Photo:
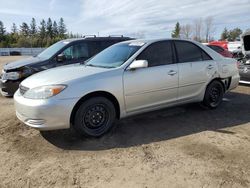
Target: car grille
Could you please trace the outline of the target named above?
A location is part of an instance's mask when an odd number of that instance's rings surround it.
[[[30,89],[21,85],[19,86],[20,94],[23,95]]]

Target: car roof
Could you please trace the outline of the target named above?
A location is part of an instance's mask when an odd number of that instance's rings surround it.
[[[161,38],[159,39],[138,39],[130,40],[122,42],[123,43],[132,43],[130,42],[138,43],[136,42],[140,43],[144,43],[147,44],[152,43],[164,41],[185,41],[194,43],[198,43],[197,42],[192,40],[186,39],[170,38]]]
[[[67,42],[69,43],[77,41],[105,41],[103,40],[107,41],[118,40],[122,41],[127,40],[133,40],[133,38],[127,37],[115,37],[109,36],[111,37],[89,37],[77,38],[73,38],[62,40],[62,42]]]

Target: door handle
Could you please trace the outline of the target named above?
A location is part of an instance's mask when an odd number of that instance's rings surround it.
[[[210,70],[214,68],[214,66],[212,65],[210,65],[206,68]]]
[[[168,72],[168,75],[173,76],[176,74],[177,74],[177,72],[173,70],[172,70]]]

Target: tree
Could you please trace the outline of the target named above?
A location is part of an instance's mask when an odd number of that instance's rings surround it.
[[[34,36],[35,35],[37,34],[37,27],[35,18],[32,18],[30,25],[30,35]]]
[[[175,26],[175,28],[172,32],[172,38],[180,38],[180,32],[181,30],[179,22],[177,22]]]
[[[0,43],[4,38],[4,36],[6,32],[6,27],[5,29],[4,25],[2,21],[0,21]]]
[[[16,25],[17,24],[13,23],[11,29],[11,33],[13,34],[17,34],[18,30]]]
[[[192,31],[192,26],[190,24],[186,24],[186,25],[181,26],[181,32],[180,30],[181,35],[181,38],[188,39],[192,38],[191,37]]]
[[[224,29],[221,35],[221,40],[227,40],[229,37],[229,33],[227,29],[228,28],[224,28]]]
[[[53,36],[52,22],[51,18],[48,18],[48,20],[46,26],[47,37],[48,37],[52,38]]]
[[[60,18],[59,24],[58,27],[58,33],[60,38],[63,39],[64,39],[66,35],[65,35],[67,31],[66,26],[64,22],[63,18]]]
[[[21,35],[22,35],[26,37],[29,36],[29,27],[27,23],[23,22],[21,26],[20,25],[20,29]]]
[[[40,22],[39,33],[40,37],[43,38],[46,36],[46,24],[44,19]]]
[[[213,17],[207,17],[204,21],[204,25],[205,37],[205,41],[208,42],[211,40],[212,36],[211,36],[214,32],[215,30],[213,22]]]
[[[41,23],[40,21],[39,32],[39,38],[38,43],[41,45],[39,46],[44,46],[45,44],[44,40],[46,37],[46,23],[44,19],[42,19]]]
[[[9,36],[9,46],[14,47],[15,47],[19,37],[18,32],[18,31],[17,27],[15,23],[13,23],[11,28],[11,32]]]
[[[239,38],[242,33],[243,33],[241,29],[240,28],[236,28],[234,29],[229,31],[229,35],[228,40],[230,41],[234,41]]]
[[[199,42],[203,41],[202,40],[202,39],[201,35],[203,30],[202,23],[202,19],[201,18],[199,19],[194,21],[194,34],[193,39]]]
[[[56,36],[57,38],[58,32],[58,26],[56,21],[54,21],[53,24],[52,29],[54,39]]]
[[[25,22],[22,23],[19,28],[17,27],[15,23],[13,23],[9,33],[7,32],[3,22],[0,21],[0,47],[46,47],[60,40],[64,39],[68,37],[66,32],[67,32],[66,26],[62,17],[60,20],[60,22],[52,21],[51,18],[47,18],[47,23],[44,19],[37,25],[35,18],[32,18],[30,23],[28,24]],[[79,37],[82,35],[72,33],[71,37],[72,36],[75,37]]]

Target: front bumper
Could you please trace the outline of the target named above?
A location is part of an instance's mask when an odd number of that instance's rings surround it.
[[[15,107],[16,111],[17,118],[27,125],[33,128],[35,128],[39,130],[50,130],[65,129],[70,128],[70,117],[74,106],[78,100],[76,99],[53,99],[55,98],[40,100],[36,100],[24,98],[24,97],[20,95],[19,91],[17,91],[14,96]]]
[[[3,81],[1,78],[0,80],[0,90],[2,95],[5,96],[13,96],[14,94],[17,90],[21,81]]]

